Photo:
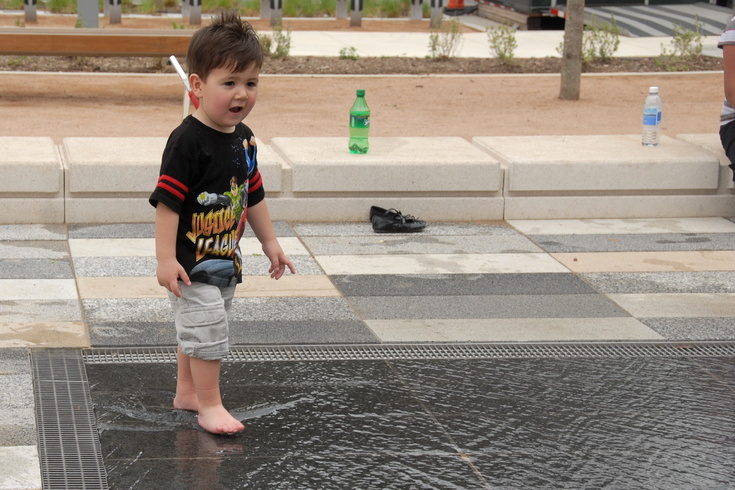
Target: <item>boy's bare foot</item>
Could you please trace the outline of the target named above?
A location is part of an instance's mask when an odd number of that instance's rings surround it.
[[[199,404],[198,399],[195,393],[189,394],[177,394],[173,401],[173,405],[175,409],[180,410],[185,410],[189,411],[198,412],[199,410]]]
[[[218,405],[199,411],[198,421],[199,425],[210,433],[219,434],[230,434],[239,432],[244,430],[245,426],[231,415],[222,405]]]

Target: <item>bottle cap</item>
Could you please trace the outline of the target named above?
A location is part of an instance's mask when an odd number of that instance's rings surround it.
[[[359,89],[356,91],[356,95],[360,97],[364,96],[365,94],[365,90],[361,89]]]
[[[649,93],[657,94],[659,91],[659,87],[655,86],[651,86],[649,90]]]

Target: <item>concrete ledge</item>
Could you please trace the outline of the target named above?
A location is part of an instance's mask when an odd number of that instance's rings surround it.
[[[716,134],[665,136],[658,148],[641,148],[639,135],[504,137],[476,137],[472,143],[460,138],[372,138],[368,155],[351,155],[347,150],[347,138],[275,138],[270,146],[258,141],[258,159],[273,219],[295,221],[366,221],[370,206],[393,207],[430,221],[526,219],[735,216],[732,175]],[[5,223],[82,223],[153,222],[155,211],[147,202],[157,180],[165,138],[66,138],[58,149],[50,138],[4,138],[0,138],[3,150],[0,155],[0,197]]]
[[[660,145],[653,148],[641,147],[640,135],[608,135],[596,136],[575,136],[497,137],[476,137],[473,142],[499,159],[505,171],[504,192],[506,204],[505,219],[593,218],[688,216],[710,216],[724,206],[716,197],[720,182],[720,162],[712,153],[685,141],[662,136]]]
[[[151,222],[154,216],[153,208],[148,204],[147,199],[156,184],[160,169],[161,157],[167,138],[110,138],[102,137],[96,138],[76,137],[63,139],[62,148],[67,176],[66,189],[66,222],[71,223],[106,222]]]
[[[52,139],[48,137],[0,137],[0,207],[3,211],[2,222],[7,223],[64,223],[64,173],[56,148]]]
[[[719,189],[722,191],[732,191],[735,186],[733,179],[733,171],[729,168],[730,162],[724,150],[718,133],[704,133],[700,134],[681,134],[676,136],[676,138],[687,142],[697,146],[711,153],[717,157],[720,163],[720,176]]]
[[[365,220],[371,204],[389,208],[393,207],[429,220],[491,220],[502,219],[502,173],[498,160],[459,137],[430,138],[422,137],[385,137],[371,138],[369,153],[362,155],[350,154],[347,149],[347,138],[273,138],[272,148],[282,156],[290,173],[280,197],[269,201],[269,206],[277,216],[291,220],[321,220],[332,221]]]
[[[499,194],[501,190],[501,169],[497,160],[460,137],[429,138],[425,137],[379,137],[370,139],[370,151],[363,155],[350,154],[347,149],[348,138],[273,138],[273,148],[281,154],[292,168],[293,193],[374,193],[383,194],[391,192],[411,193],[430,192],[480,192],[486,195]]]

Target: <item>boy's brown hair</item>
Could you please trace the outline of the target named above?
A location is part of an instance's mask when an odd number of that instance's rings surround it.
[[[263,65],[263,53],[259,38],[253,27],[247,22],[242,20],[237,12],[232,10],[221,10],[209,25],[198,30],[193,36],[187,52],[187,65],[190,74],[196,73],[203,81],[214,70],[218,68],[227,68],[234,72],[245,70],[253,63],[259,68]]]

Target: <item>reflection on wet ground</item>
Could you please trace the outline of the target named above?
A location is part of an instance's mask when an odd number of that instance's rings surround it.
[[[254,362],[227,363],[223,367],[223,393],[226,406],[247,425],[244,433],[232,437],[214,436],[198,429],[195,413],[170,410],[175,380],[175,364],[103,364],[86,366],[110,488],[209,489],[260,488],[307,489],[464,488],[728,488],[735,480],[735,357],[711,358],[572,358]]]

